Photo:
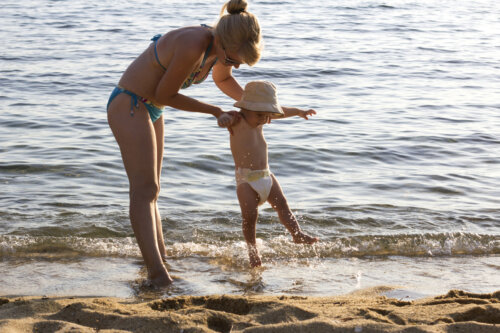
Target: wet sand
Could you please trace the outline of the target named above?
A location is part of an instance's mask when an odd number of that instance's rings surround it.
[[[454,290],[445,295],[409,301],[381,296],[391,288],[379,287],[359,291],[342,296],[324,297],[280,296],[234,296],[222,295],[200,296],[184,296],[144,301],[105,297],[0,297],[0,332],[192,332],[261,332],[270,333],[301,332],[308,333],[337,332],[500,332],[500,291],[490,294],[476,294]]]

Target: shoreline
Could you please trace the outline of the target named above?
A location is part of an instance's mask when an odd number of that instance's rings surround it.
[[[390,287],[376,287],[356,291],[347,295],[322,297],[310,296],[273,295],[243,296],[232,295],[182,296],[144,300],[130,298],[53,296],[0,297],[0,331],[11,332],[49,332],[62,331],[91,332],[240,332],[303,332],[307,333],[340,332],[418,332],[500,332],[500,290],[489,294],[479,294],[453,290],[444,295],[408,300],[387,297],[381,294],[394,289]]]

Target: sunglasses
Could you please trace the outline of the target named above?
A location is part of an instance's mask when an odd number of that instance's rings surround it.
[[[223,51],[224,51],[224,55],[225,59],[224,60],[226,64],[231,65],[239,65],[243,64],[239,62],[228,57],[225,50],[225,47],[222,47]]]

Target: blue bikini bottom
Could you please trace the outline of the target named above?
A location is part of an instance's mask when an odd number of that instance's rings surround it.
[[[108,108],[113,99],[119,94],[124,93],[131,96],[131,107],[130,109],[132,117],[134,113],[134,107],[138,108],[139,101],[144,104],[148,112],[153,123],[162,116],[163,112],[163,107],[159,107],[152,103],[148,100],[138,95],[119,86],[117,86],[112,92],[110,96],[107,104],[107,108]]]

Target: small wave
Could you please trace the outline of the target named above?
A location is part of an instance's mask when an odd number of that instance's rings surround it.
[[[312,246],[308,246],[292,243],[288,237],[279,236],[267,241],[260,241],[259,246],[261,254],[269,258],[277,259],[290,257],[297,258],[329,258],[352,257],[383,256],[421,256],[425,257],[440,256],[473,255],[487,255],[500,253],[500,238],[495,236],[460,233],[453,234],[392,235],[346,237],[319,242]],[[230,245],[214,244],[176,243],[172,248],[172,254],[176,257],[185,257],[195,255],[214,257],[232,257],[236,259],[240,256],[240,252],[246,253],[244,242],[236,242]]]
[[[427,51],[441,53],[457,53],[458,51],[456,50],[444,49],[428,47],[418,47],[417,49],[424,51]]]
[[[76,28],[79,26],[72,24],[63,24],[57,25],[60,23],[54,23],[54,26],[55,24],[57,28],[62,29],[71,29]]]
[[[353,6],[335,6],[334,8],[337,10],[351,10],[356,11],[366,9],[375,9],[379,8],[383,10],[386,9],[397,9],[397,7],[385,4],[367,4],[369,5]]]
[[[362,74],[362,71],[357,69],[351,68],[324,69],[312,69],[308,68],[307,70],[295,70],[292,72],[288,72],[269,69],[261,70],[255,70],[251,72],[242,72],[240,75],[253,78],[259,76],[257,77],[272,78],[287,78],[291,77],[314,78],[320,78],[325,79],[331,76],[358,76]]]
[[[0,56],[0,60],[3,61],[19,61],[25,59],[22,57],[6,56]],[[3,71],[1,72],[6,72],[4,71]]]
[[[486,133],[472,133],[471,135],[465,136],[460,139],[461,142],[466,142],[472,144],[496,144],[494,145],[500,144],[500,137],[491,135]]]
[[[433,117],[434,120],[442,122],[457,123],[473,123],[477,121],[478,120],[472,119],[465,119],[453,118],[447,117],[440,116],[436,117]],[[439,105],[434,108],[436,109],[440,109]]]
[[[409,234],[358,236],[323,240],[311,246],[307,245],[295,244],[286,236],[278,236],[268,240],[259,239],[258,246],[262,255],[268,259],[297,258],[327,258],[385,256],[419,256],[423,257],[442,256],[475,255],[489,255],[500,254],[500,237],[492,235],[483,235],[467,233],[441,233],[437,234]],[[0,236],[0,257],[34,257],[39,256],[62,257],[88,256],[105,257],[141,257],[138,247],[133,237],[110,238],[61,237],[45,236],[9,236]],[[175,258],[197,256],[217,259],[229,262],[239,262],[246,254],[246,244],[240,240],[229,240],[224,242],[219,241],[203,242],[177,242],[167,246],[168,256]]]
[[[379,5],[369,6],[372,7],[384,9],[396,9],[398,8],[390,5],[382,4],[383,5]]]
[[[36,236],[12,236],[0,236],[0,258],[5,257],[34,257],[38,256],[59,257],[93,256],[98,257],[127,257],[131,256],[140,257],[139,249],[132,237],[114,238],[96,238],[74,237]]]
[[[104,32],[119,33],[123,31],[124,31],[124,29],[118,28],[113,28],[105,29],[99,28],[101,29],[96,29],[93,31],[98,32]]]
[[[24,174],[47,173],[54,173],[54,172],[58,173],[67,171],[68,166],[62,165],[58,165],[28,164],[0,164],[0,171],[8,173]]]
[[[405,25],[401,25],[403,26],[387,28],[382,29],[382,31],[387,32],[396,32],[413,33],[422,33],[423,31],[424,30],[414,28],[410,28]]]
[[[431,186],[429,187],[425,187],[426,191],[433,193],[438,193],[448,195],[466,195],[466,192],[455,189],[450,187],[440,186]]]

